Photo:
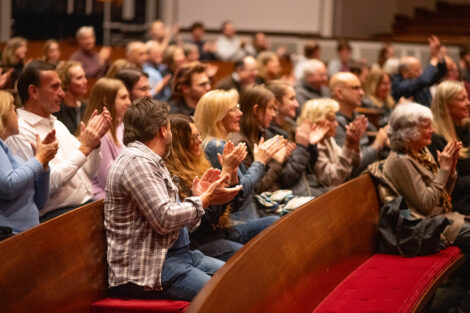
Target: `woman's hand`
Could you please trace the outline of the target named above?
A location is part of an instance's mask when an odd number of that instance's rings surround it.
[[[455,140],[449,141],[442,151],[443,152],[437,151],[437,155],[440,168],[447,170],[453,175],[455,173],[455,169],[458,157],[458,154],[461,148],[461,142],[458,143]]]
[[[218,160],[222,167],[222,177],[227,173],[230,177],[230,184],[234,184],[238,182],[238,178],[237,173],[238,168],[241,163],[246,158],[247,152],[246,143],[239,143],[236,148],[231,141],[227,141],[224,147],[223,154],[218,153]]]
[[[220,176],[220,171],[212,168],[207,170],[204,174],[200,180],[197,176],[194,180],[192,188],[193,195],[200,197],[203,207],[206,208],[212,205],[224,204],[227,203],[233,199],[242,187],[241,185],[232,188],[228,188],[224,187],[229,178],[229,175]]]
[[[311,129],[309,137],[309,142],[311,145],[315,145],[319,142],[324,139],[325,136],[328,132],[330,127],[329,126],[327,121],[323,120],[311,125]]]
[[[258,144],[254,144],[253,152],[255,161],[258,161],[266,165],[273,156],[283,147],[282,142],[279,135],[277,135],[266,141],[264,141],[264,138],[261,138]]]

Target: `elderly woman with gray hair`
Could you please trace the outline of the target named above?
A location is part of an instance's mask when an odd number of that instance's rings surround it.
[[[466,252],[470,251],[470,224],[464,215],[453,211],[449,195],[452,191],[457,176],[456,169],[459,152],[462,146],[461,142],[453,140],[448,143],[441,152],[437,153],[437,163],[426,147],[431,143],[431,137],[434,131],[432,124],[433,117],[429,108],[414,103],[400,105],[394,109],[390,117],[389,123],[390,127],[389,134],[392,150],[384,163],[383,174],[393,186],[405,199],[413,215],[420,217],[425,217],[443,214],[453,222],[443,232],[447,244],[454,244]]]

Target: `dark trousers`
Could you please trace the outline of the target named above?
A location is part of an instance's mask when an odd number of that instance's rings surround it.
[[[48,212],[41,216],[40,217],[40,223],[46,222],[47,221],[51,219],[66,213],[74,209],[90,203],[94,202],[94,199],[90,199],[90,200],[76,206],[74,206],[62,207]]]

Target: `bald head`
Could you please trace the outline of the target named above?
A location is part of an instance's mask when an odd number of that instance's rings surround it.
[[[416,58],[411,56],[406,56],[401,58],[400,59],[398,69],[399,74],[400,74],[406,79],[413,79],[417,78],[422,75],[422,70],[420,61]]]
[[[355,108],[361,105],[362,98],[363,92],[360,82],[357,76],[349,72],[339,72],[333,76],[330,80],[329,86],[332,98],[336,100],[340,105],[340,111],[342,106],[346,106],[351,108]]]
[[[147,59],[146,47],[144,43],[139,41],[132,41],[127,44],[126,49],[126,56],[127,60],[135,65],[140,68],[142,68]]]

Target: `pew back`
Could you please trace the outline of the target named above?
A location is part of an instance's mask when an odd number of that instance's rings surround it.
[[[0,243],[0,303],[2,312],[23,312],[27,313],[44,312],[52,313],[57,312],[90,312],[91,303],[105,296],[107,274],[106,269],[106,244],[103,220],[103,201],[98,201],[77,209],[23,233],[14,236]]]
[[[310,312],[347,276],[366,260],[372,256],[375,250],[375,242],[379,216],[378,201],[374,185],[368,175],[364,175],[338,187],[334,190],[321,196],[290,213],[247,244],[219,270],[190,305],[188,313],[234,312]]]

